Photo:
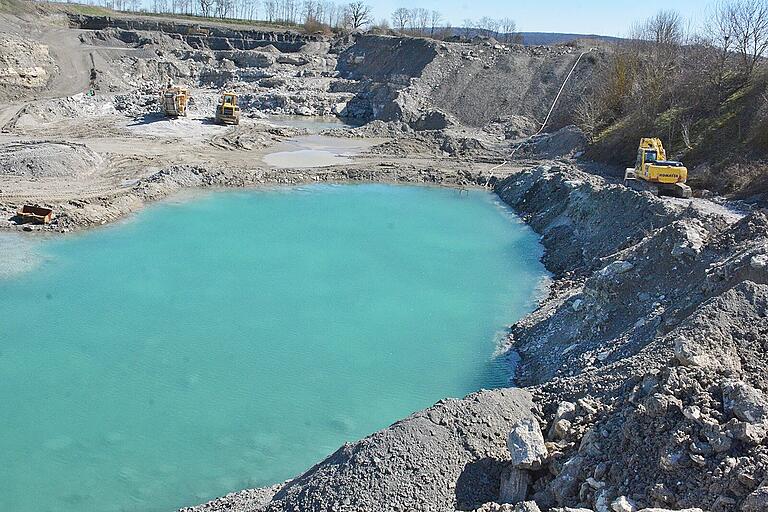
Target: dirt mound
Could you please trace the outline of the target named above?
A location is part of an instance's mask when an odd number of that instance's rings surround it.
[[[8,34],[0,34],[0,99],[6,98],[11,99],[19,97],[26,93],[24,89],[28,90],[41,89],[45,87],[55,68],[54,61],[48,50],[48,46]]]
[[[281,487],[264,510],[410,510],[418,503],[418,510],[429,511],[453,510],[456,505],[462,510],[469,510],[495,498],[499,491],[499,476],[505,465],[507,432],[518,422],[532,418],[530,396],[526,391],[510,389],[477,393],[462,400],[446,399],[429,409],[417,413],[368,438],[345,446],[303,475]],[[252,506],[247,500],[233,500],[224,510],[242,511],[251,509],[238,505],[243,501]],[[200,511],[221,510],[214,501],[210,504],[183,510]]]
[[[544,133],[534,137],[527,141],[521,148],[519,154],[533,156],[545,159],[553,159],[572,156],[583,153],[587,146],[587,140],[583,132],[577,126],[569,125],[551,133]]]
[[[86,118],[100,119],[104,117],[115,115],[119,113],[113,101],[105,100],[105,96],[93,97],[81,93],[73,96],[55,99],[31,102],[22,107],[7,128],[22,133],[34,134],[43,125],[51,125],[65,123],[75,119]]]
[[[3,175],[30,178],[39,178],[73,176],[77,176],[90,173],[102,161],[99,156],[84,145],[71,143],[57,142],[20,142],[0,145],[0,168]]]

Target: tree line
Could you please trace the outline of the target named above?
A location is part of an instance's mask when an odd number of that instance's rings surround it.
[[[459,34],[470,38],[478,35],[491,36],[505,42],[517,42],[515,22],[509,18],[495,19],[484,17],[478,20],[465,20],[463,28],[455,30],[439,11],[420,8],[397,8],[388,19],[374,20],[371,6],[363,1],[354,1],[347,3],[338,3],[328,0],[86,0],[91,4],[119,11],[147,11],[162,14],[177,14],[259,21],[305,27],[308,31],[339,30],[353,31],[367,29],[386,32],[392,30],[400,34],[444,39]]]
[[[576,121],[594,143],[607,154],[626,155],[641,134],[655,133],[669,141],[679,154],[692,152],[691,159],[714,159],[719,157],[706,151],[717,151],[722,145],[743,143],[750,150],[768,150],[768,68],[765,57],[768,46],[768,0],[721,0],[709,6],[703,23],[693,29],[688,21],[674,10],[664,10],[632,26],[628,39],[616,42],[591,81],[592,86],[581,95],[576,110]]]

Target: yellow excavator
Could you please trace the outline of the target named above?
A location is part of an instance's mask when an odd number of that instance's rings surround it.
[[[232,92],[223,92],[216,109],[215,120],[217,124],[230,124],[239,125],[240,117],[240,109],[238,105],[238,97],[236,93]]]
[[[682,198],[692,198],[692,189],[686,184],[688,172],[686,167],[680,162],[667,160],[665,150],[659,138],[642,138],[639,145],[635,167],[626,169],[624,183],[631,188],[642,191],[649,191],[658,195],[664,195]]]

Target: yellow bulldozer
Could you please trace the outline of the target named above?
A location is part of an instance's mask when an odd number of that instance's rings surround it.
[[[657,195],[663,195],[684,198],[692,198],[692,189],[686,184],[688,172],[687,168],[680,162],[667,160],[665,150],[659,138],[642,138],[639,145],[635,167],[626,169],[624,183],[631,188],[642,191],[649,191]]]
[[[187,108],[190,98],[189,89],[186,87],[174,85],[169,81],[160,94],[160,104],[162,112],[168,117],[174,117],[187,116]]]
[[[228,124],[239,125],[240,117],[240,109],[238,105],[238,95],[233,92],[223,92],[216,109],[215,120],[217,124]]]

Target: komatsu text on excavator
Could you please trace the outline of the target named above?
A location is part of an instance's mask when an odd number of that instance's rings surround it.
[[[625,184],[637,190],[650,191],[658,195],[665,195],[683,198],[692,198],[692,189],[686,185],[688,170],[680,161],[667,161],[665,150],[659,138],[642,138],[639,146],[635,168],[627,168],[625,172]]]

